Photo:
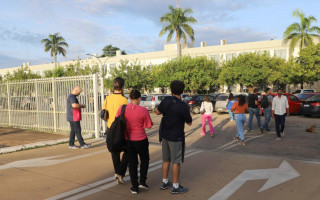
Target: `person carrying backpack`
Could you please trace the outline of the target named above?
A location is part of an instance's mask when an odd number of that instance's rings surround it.
[[[106,120],[108,121],[107,126],[107,134],[108,136],[108,131],[110,128],[115,119],[116,114],[118,110],[122,105],[128,105],[128,101],[123,95],[124,82],[125,84],[124,78],[118,77],[114,79],[114,92],[105,98],[104,104],[102,108],[102,109],[107,111],[108,113],[109,118]],[[123,180],[128,164],[126,157],[126,156],[125,152],[122,157],[122,160],[120,160],[120,157],[122,150],[117,150],[119,151],[115,151],[111,152],[112,159],[115,173],[115,176],[119,184],[120,183],[124,183]]]
[[[262,98],[260,104],[261,107],[263,111],[265,118],[265,120],[262,126],[262,129],[267,131],[271,131],[270,130],[268,126],[268,125],[271,119],[272,113],[271,107],[273,99],[273,96],[271,94],[271,88],[266,88],[265,93],[266,93]]]
[[[127,140],[125,149],[127,157],[129,164],[129,172],[132,186],[130,190],[132,194],[136,194],[139,192],[139,188],[142,189],[147,189],[149,188],[146,183],[149,164],[149,144],[146,132],[145,131],[146,128],[150,128],[154,125],[148,111],[145,107],[139,106],[141,99],[141,94],[139,90],[132,90],[129,95],[130,103],[125,107],[124,117],[126,122],[127,134],[124,134],[124,138]],[[140,159],[140,179],[138,183],[138,155]],[[116,117],[121,115],[122,108],[119,108]]]

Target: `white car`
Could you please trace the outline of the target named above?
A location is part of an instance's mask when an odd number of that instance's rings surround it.
[[[315,93],[315,90],[313,89],[301,89],[297,90],[291,94],[295,94],[310,93]]]

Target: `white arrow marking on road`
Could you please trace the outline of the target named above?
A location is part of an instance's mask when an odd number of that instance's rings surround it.
[[[260,192],[261,192],[275,186],[290,180],[299,176],[301,175],[288,163],[288,162],[284,160],[279,167],[280,168],[265,169],[251,170],[246,170],[244,171],[227,185],[223,188],[217,193],[208,200],[226,200],[234,193],[247,181],[251,180],[268,179],[268,180],[264,185],[259,191]]]
[[[54,160],[50,160],[52,159],[65,156],[67,155],[61,155],[45,157],[33,159],[16,161],[5,165],[0,166],[0,170],[11,168],[15,168],[34,167],[42,167],[49,166],[66,162],[78,159],[87,157],[105,152],[108,150],[102,150],[100,151],[99,151],[82,155],[72,157],[64,159]]]

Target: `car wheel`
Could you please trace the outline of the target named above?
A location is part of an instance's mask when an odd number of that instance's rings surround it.
[[[222,112],[218,111],[217,112],[218,115],[222,115]]]
[[[313,115],[309,114],[304,114],[305,117],[311,117]]]
[[[193,108],[192,111],[193,114],[199,114],[200,112],[200,108],[201,107],[197,106]]]

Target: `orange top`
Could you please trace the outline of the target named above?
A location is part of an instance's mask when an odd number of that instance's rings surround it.
[[[237,102],[235,102],[232,107],[231,111],[234,111],[235,114],[243,114],[247,112],[248,112],[248,105],[247,103],[243,104],[245,105],[239,106],[239,103]]]

